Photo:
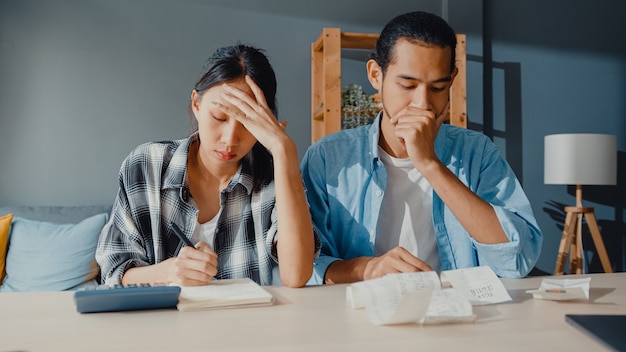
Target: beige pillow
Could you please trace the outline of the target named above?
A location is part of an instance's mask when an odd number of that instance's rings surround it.
[[[6,274],[5,269],[5,263],[7,251],[7,247],[9,231],[11,223],[13,218],[13,214],[8,214],[0,217],[0,284],[1,284]]]

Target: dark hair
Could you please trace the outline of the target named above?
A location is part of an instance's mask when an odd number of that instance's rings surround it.
[[[246,76],[250,76],[262,91],[269,107],[273,114],[277,117],[277,108],[276,97],[277,83],[275,73],[268,59],[261,49],[237,43],[236,45],[219,48],[207,59],[193,88],[200,97],[207,90],[216,85],[233,80],[242,79]],[[258,142],[252,147],[251,160],[252,171],[254,175],[254,189],[269,183],[273,178],[273,159],[270,152]],[[192,129],[194,133],[198,129],[197,122],[192,118]]]
[[[370,58],[376,61],[382,70],[384,75],[389,65],[394,59],[394,54],[393,49],[398,39],[403,38],[412,43],[430,46],[435,46],[443,48],[447,47],[451,47],[451,73],[455,68],[456,44],[456,35],[454,31],[445,20],[433,14],[420,11],[402,14],[396,17],[386,24],[381,33],[377,41],[375,51],[371,53]]]

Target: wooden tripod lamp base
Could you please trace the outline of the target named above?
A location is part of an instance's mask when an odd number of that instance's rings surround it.
[[[617,150],[616,135],[585,133],[545,135],[544,162],[544,184],[576,185],[576,207],[565,207],[566,216],[555,269],[554,275],[563,275],[565,263],[569,251],[570,263],[570,273],[582,274],[582,228],[584,219],[588,226],[604,271],[608,273],[613,271],[596,221],[593,207],[582,207],[582,185],[617,185]]]
[[[570,262],[569,274],[582,274],[582,223],[584,218],[588,226],[604,271],[607,273],[613,273],[612,269],[595,217],[593,207],[565,207],[566,217],[555,268],[554,275],[563,275],[566,260],[569,252]]]

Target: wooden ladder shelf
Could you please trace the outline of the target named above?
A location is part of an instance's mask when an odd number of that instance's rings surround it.
[[[311,104],[312,138],[313,143],[322,137],[341,129],[341,49],[359,49],[370,50],[374,48],[379,35],[364,33],[341,32],[340,28],[330,28],[326,27],[315,41],[311,44],[312,99]],[[450,97],[450,123],[454,125],[467,128],[466,85],[466,35],[457,33],[456,64],[459,71],[451,88]]]

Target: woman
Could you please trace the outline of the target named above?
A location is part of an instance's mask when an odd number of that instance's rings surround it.
[[[190,108],[195,131],[187,139],[145,144],[138,147],[123,161],[119,178],[120,186],[110,220],[101,233],[96,255],[104,284],[159,283],[172,283],[186,286],[203,285],[214,279],[249,277],[261,285],[271,285],[273,270],[280,261],[280,282],[289,287],[303,287],[311,276],[313,259],[319,248],[319,241],[314,234],[299,169],[295,143],[284,131],[285,124],[276,120],[276,78],[271,65],[261,50],[239,44],[219,49],[207,60],[191,94]],[[177,231],[195,245],[185,246]]]

